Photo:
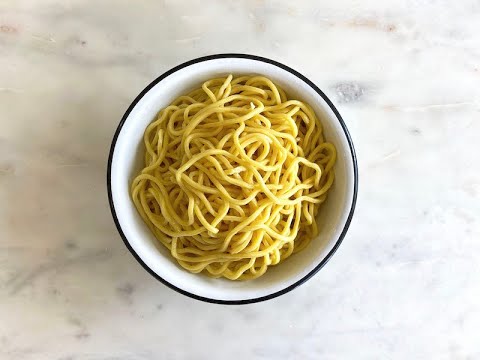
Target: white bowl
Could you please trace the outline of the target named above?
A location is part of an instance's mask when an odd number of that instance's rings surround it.
[[[318,87],[300,73],[278,62],[256,56],[240,54],[222,54],[198,58],[180,65],[168,71],[156,79],[141,92],[126,111],[115,133],[110,152],[107,177],[109,201],[114,220],[120,234],[129,250],[145,269],[164,284],[187,296],[204,301],[226,304],[239,304],[256,302],[273,298],[289,291],[311,278],[329,259],[337,249],[346,233],[353,215],[356,199],[358,178],[356,158],[353,145],[345,124],[333,104]],[[271,79],[285,90],[290,98],[299,99],[311,105],[323,124],[326,139],[336,146],[338,157],[335,167],[335,182],[319,212],[320,233],[305,249],[276,266],[271,266],[261,278],[248,281],[233,281],[222,279],[213,279],[200,274],[191,274],[179,266],[167,250],[153,235],[138,214],[130,196],[130,183],[142,166],[143,152],[143,134],[146,127],[154,118],[159,110],[181,95],[197,87],[205,80],[230,73],[237,74],[261,74]]]

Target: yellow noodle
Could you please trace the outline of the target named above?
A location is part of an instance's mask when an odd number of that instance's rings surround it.
[[[145,163],[143,169],[132,182],[131,195],[138,212],[157,238],[167,248],[182,267],[193,273],[204,273],[213,277],[224,277],[231,280],[256,278],[294,253],[305,248],[318,232],[316,218],[320,204],[324,202],[334,179],[333,167],[336,159],[336,150],[333,144],[324,141],[321,124],[309,105],[297,100],[289,99],[284,91],[264,76],[229,77],[207,80],[201,87],[175,100],[172,104],[160,111],[156,119],[147,127],[144,135],[145,151]]]

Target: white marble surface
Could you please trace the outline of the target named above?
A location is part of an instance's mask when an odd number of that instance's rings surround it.
[[[193,359],[364,359],[480,359],[480,353],[480,103],[480,4],[478,0],[334,1],[173,1],[1,0],[0,5],[0,359],[96,360]],[[244,52],[266,56],[290,65],[311,78],[335,100],[351,131],[359,155],[360,189],[356,215],[344,243],[328,265],[308,283],[285,296],[263,303],[236,308],[197,302],[169,290],[146,273],[125,248],[113,224],[107,202],[105,179],[107,154],[114,129],[132,99],[149,81],[174,65],[195,57],[218,52]]]

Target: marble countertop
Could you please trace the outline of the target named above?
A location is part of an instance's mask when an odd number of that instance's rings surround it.
[[[0,359],[71,360],[224,359],[480,359],[480,167],[478,157],[480,143],[480,4],[477,0],[328,1],[173,1],[1,0],[0,9]],[[106,195],[106,161],[113,132],[130,102],[151,80],[174,65],[199,56],[224,52],[252,53],[278,60],[306,74],[335,101],[352,134],[359,158],[360,188],[357,209],[349,233],[336,255],[317,276],[293,292],[268,302],[244,306],[221,306],[195,301],[166,288],[145,272],[126,249],[112,222]]]

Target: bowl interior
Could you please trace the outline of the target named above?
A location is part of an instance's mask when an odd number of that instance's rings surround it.
[[[152,271],[169,283],[180,289],[193,295],[220,301],[244,301],[272,295],[292,287],[317,269],[335,246],[348,223],[347,219],[354,202],[354,159],[346,134],[339,120],[325,100],[307,83],[293,73],[277,65],[258,60],[243,58],[218,58],[190,64],[175,70],[155,84],[145,94],[139,96],[124,121],[114,147],[111,163],[111,198],[118,222],[125,237],[133,250]],[[327,199],[322,205],[319,214],[320,233],[305,250],[294,255],[277,266],[270,267],[265,275],[257,279],[249,281],[232,281],[221,279],[212,279],[199,274],[192,274],[181,268],[171,256],[169,252],[152,234],[139,215],[130,197],[130,185],[137,172],[143,167],[143,134],[146,127],[155,117],[159,110],[181,95],[201,85],[202,81],[231,73],[235,75],[246,74],[258,74],[266,76],[282,87],[290,98],[295,98],[310,104],[323,124],[326,139],[336,145],[338,156],[335,168],[336,177]]]

